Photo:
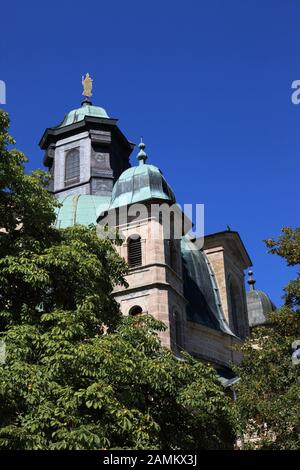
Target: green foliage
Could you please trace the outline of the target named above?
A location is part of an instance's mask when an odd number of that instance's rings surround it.
[[[300,264],[300,252],[299,248],[300,244],[300,228],[293,229],[290,227],[284,227],[282,230],[282,234],[278,238],[278,240],[274,240],[270,239],[265,241],[266,245],[269,247],[272,254],[276,254],[284,258],[287,262],[287,264],[291,266]]]
[[[54,235],[51,225],[55,220],[55,216],[54,207],[59,205],[53,201],[53,197],[44,189],[48,185],[49,176],[45,171],[37,170],[30,175],[24,174],[24,164],[28,161],[24,154],[14,149],[8,149],[8,147],[15,143],[8,133],[9,120],[7,113],[0,111],[0,154],[1,158],[0,169],[0,215],[2,235],[0,241],[0,256],[7,255],[12,248],[15,254],[16,250],[21,247],[24,248],[27,244],[31,247],[47,246],[51,242]],[[6,236],[4,236],[3,230],[6,230]]]
[[[264,449],[300,449],[300,366],[293,365],[291,358],[293,341],[300,340],[300,287],[299,273],[297,279],[289,283],[285,289],[285,303],[281,308],[269,315],[268,325],[255,328],[250,339],[245,342],[242,348],[244,359],[237,371],[241,378],[237,388],[238,396],[237,404],[239,408],[241,431],[246,434],[246,445]],[[267,240],[266,243],[273,253],[283,257],[289,265],[300,265],[300,230],[286,227],[282,231],[282,235],[276,240]]]
[[[113,334],[97,335],[78,342],[78,338],[86,334],[77,327],[76,314],[67,320],[69,325],[67,329],[60,323],[66,312],[57,312],[53,315],[46,314],[41,317],[41,327],[29,325],[20,325],[10,328],[6,336],[8,347],[8,359],[6,365],[0,369],[0,393],[1,414],[0,445],[4,448],[31,449],[76,449],[129,448],[133,449],[166,448],[176,449],[201,448],[222,448],[230,446],[234,437],[232,432],[233,422],[229,400],[224,394],[213,370],[187,356],[184,361],[178,361],[171,352],[161,349],[156,331],[163,329],[162,324],[149,317],[124,319]]]
[[[0,449],[35,449],[168,448],[172,449],[205,448],[226,448],[231,446],[234,439],[234,418],[229,399],[225,396],[214,371],[186,355],[179,361],[170,351],[162,349],[158,335],[165,325],[148,316],[122,318],[117,304],[111,294],[115,284],[125,285],[124,275],[128,272],[125,263],[117,254],[110,240],[98,240],[94,227],[76,226],[57,231],[53,226],[56,204],[45,188],[47,176],[40,172],[27,176],[24,171],[25,156],[6,147],[13,142],[7,133],[8,118],[0,112],[0,174],[4,177],[0,190],[0,212],[4,230],[0,236],[0,332],[6,343],[7,351],[6,363],[0,366]]]

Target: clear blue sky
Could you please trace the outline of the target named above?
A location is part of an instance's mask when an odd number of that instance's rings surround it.
[[[42,154],[37,144],[45,128],[58,124],[66,112],[81,104],[81,75],[89,71],[94,79],[93,103],[105,107],[110,116],[119,118],[119,126],[129,139],[137,143],[143,134],[151,163],[160,167],[181,203],[205,203],[206,233],[225,230],[227,225],[239,232],[253,261],[257,287],[267,291],[276,303],[280,303],[282,287],[294,274],[281,259],[267,254],[262,240],[277,235],[283,225],[299,226],[300,107],[291,103],[291,82],[300,78],[300,3],[296,0],[184,0],[145,1],[127,0],[74,2],[65,0],[44,2],[29,1],[2,2],[1,11],[0,78],[7,83],[7,109],[11,114],[12,128],[18,147],[28,155],[31,169],[42,166]],[[135,165],[135,151],[132,160]]]

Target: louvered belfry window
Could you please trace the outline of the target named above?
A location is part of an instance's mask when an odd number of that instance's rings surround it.
[[[128,263],[131,268],[137,267],[142,265],[142,254],[141,241],[141,237],[137,235],[133,236],[131,236],[128,241]]]
[[[70,185],[76,183],[80,181],[80,160],[79,149],[72,149],[66,154],[65,167],[65,183],[66,185]]]

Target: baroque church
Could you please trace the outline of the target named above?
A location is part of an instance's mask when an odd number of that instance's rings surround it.
[[[194,356],[213,365],[224,378],[225,382],[230,380],[230,364],[240,361],[240,354],[235,347],[250,334],[250,329],[265,322],[267,314],[275,308],[268,296],[255,288],[251,270],[249,276],[250,291],[246,293],[245,272],[253,264],[238,232],[229,230],[205,235],[202,250],[195,246],[196,240],[183,230],[180,237],[164,236],[165,231],[164,222],[149,210],[142,219],[133,216],[124,223],[116,218],[116,227],[122,235],[123,244],[115,248],[128,263],[127,288],[116,286],[113,294],[118,302],[123,315],[150,314],[165,323],[167,331],[160,333],[162,344],[177,353],[184,349]],[[99,225],[111,211],[117,212],[138,203],[150,208],[152,204],[176,204],[176,197],[160,169],[148,161],[144,142],[140,143],[136,162],[130,158],[135,146],[120,130],[117,119],[111,118],[103,108],[93,105],[90,99],[91,93],[83,93],[85,98],[79,108],[68,112],[60,124],[46,129],[39,143],[41,149],[45,151],[44,162],[52,177],[48,189],[59,199],[61,206],[57,211],[56,227],[63,228],[74,224]],[[161,236],[156,238],[150,237],[153,229],[157,229]],[[184,217],[179,208],[174,217]]]

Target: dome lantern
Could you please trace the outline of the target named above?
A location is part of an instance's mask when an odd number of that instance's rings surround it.
[[[250,270],[248,272],[248,281],[247,281],[250,287],[250,291],[251,291],[255,290],[255,286],[254,288],[256,282],[253,277],[253,272],[254,271]]]
[[[139,165],[144,165],[148,157],[145,151],[144,150],[146,146],[145,145],[141,136],[141,141],[139,145],[139,148],[140,150],[137,156],[138,162],[139,160]]]

